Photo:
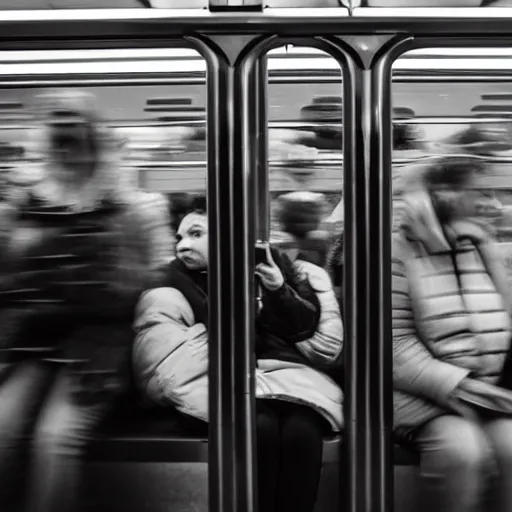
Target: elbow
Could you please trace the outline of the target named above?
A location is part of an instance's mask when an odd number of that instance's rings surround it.
[[[291,318],[296,319],[296,329],[290,329],[285,336],[283,336],[284,341],[294,344],[307,340],[313,337],[317,331],[320,320],[320,311],[311,309],[306,312],[302,312]],[[300,323],[297,319],[301,319]]]

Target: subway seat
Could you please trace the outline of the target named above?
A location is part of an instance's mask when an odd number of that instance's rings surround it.
[[[208,461],[208,443],[207,432],[192,433],[178,413],[171,408],[146,409],[124,406],[105,423],[91,446],[87,457],[92,462],[163,463],[204,463]],[[340,462],[342,435],[334,435],[324,438],[323,461],[324,465]],[[418,455],[400,446],[394,445],[394,466],[410,466],[419,464]]]

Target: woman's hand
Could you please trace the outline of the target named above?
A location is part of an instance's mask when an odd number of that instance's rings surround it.
[[[255,268],[256,275],[260,278],[261,283],[264,288],[271,292],[279,290],[285,283],[284,277],[281,271],[273,259],[269,245],[266,250],[266,255],[267,263],[259,263]]]

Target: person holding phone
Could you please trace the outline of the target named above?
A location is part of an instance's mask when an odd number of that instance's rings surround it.
[[[323,269],[307,263],[293,262],[267,243],[258,242],[255,249],[255,274],[260,290],[260,308],[256,315],[255,365],[256,369],[258,489],[260,510],[267,512],[313,512],[320,478],[324,434],[342,429],[342,393],[340,387],[319,368],[338,365],[343,341],[343,331],[339,309],[328,277]],[[142,295],[136,310],[134,356],[134,370],[141,390],[152,401],[163,406],[173,406],[185,416],[208,422],[208,229],[206,199],[202,195],[193,201],[180,222],[176,237],[177,258],[169,264],[167,276],[160,288],[149,290]],[[331,355],[325,360],[322,353]]]

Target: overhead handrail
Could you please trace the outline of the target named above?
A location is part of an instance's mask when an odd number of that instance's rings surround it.
[[[391,121],[395,124],[422,125],[450,124],[454,125],[461,124],[487,124],[491,123],[502,124],[512,124],[512,119],[504,117],[478,117],[462,116],[460,117],[425,117],[403,118],[395,118]],[[138,128],[142,129],[147,128],[165,127],[172,128],[184,128],[191,127],[202,128],[206,126],[206,120],[168,121],[154,121],[150,119],[144,119],[144,124],[141,124],[141,120],[136,120],[132,122],[124,120],[104,123],[107,128]],[[343,127],[343,122],[321,121],[314,122],[292,121],[269,121],[268,126],[270,130],[284,130],[313,131],[319,128],[337,130],[341,131]],[[0,124],[0,132],[4,131],[21,130],[31,130],[30,122],[30,118],[26,118],[28,123],[22,125],[18,124]]]
[[[275,167],[281,167],[285,168],[295,166],[304,165],[305,168],[328,167],[338,167],[343,164],[343,157],[341,154],[340,157],[323,160],[306,161],[306,166],[303,161],[293,160],[269,160],[269,165]],[[181,162],[173,161],[154,161],[146,163],[134,164],[134,166],[144,168],[148,167],[155,168],[189,168],[206,167],[206,161],[185,161]],[[509,156],[492,155],[478,156],[472,156],[472,158],[479,159],[484,162],[501,163],[512,163],[512,150]],[[403,157],[393,158],[392,163],[404,165],[416,163],[430,159],[435,155],[426,153],[424,156],[407,158]]]
[[[74,74],[72,79],[67,73],[62,73],[63,78],[55,79],[52,74],[34,76],[17,74],[1,76],[0,88],[26,88],[62,86],[74,87],[79,86],[108,86],[121,85],[130,86],[188,84],[201,85],[206,83],[205,72],[171,73],[167,72],[153,73],[148,72],[142,73],[132,72],[95,75],[83,73]],[[498,70],[459,70],[458,74],[450,70],[427,71],[421,70],[393,70],[392,83],[423,82],[444,82],[448,83],[469,82],[512,82],[512,62],[509,68]],[[269,73],[269,83],[273,84],[294,82],[303,83],[340,83],[341,77],[339,71],[318,71],[314,73],[308,70],[303,70],[302,74],[289,75]]]

